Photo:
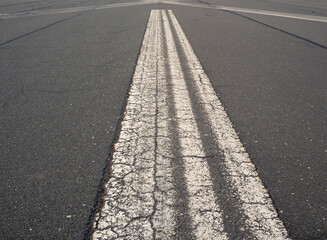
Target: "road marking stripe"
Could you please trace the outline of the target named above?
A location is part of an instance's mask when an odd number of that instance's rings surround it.
[[[212,6],[216,9],[220,10],[236,12],[247,13],[263,15],[279,17],[295,19],[304,20],[314,21],[321,22],[327,22],[327,17],[320,16],[308,15],[292,13],[286,13],[280,12],[268,11],[252,9],[237,8],[224,6]]]
[[[214,134],[215,139],[223,156],[227,174],[225,178],[232,187],[234,192],[238,192],[241,203],[240,210],[246,217],[245,224],[253,237],[259,239],[287,239],[287,233],[274,208],[267,192],[259,178],[257,173],[229,120],[211,84],[176,18],[170,9],[168,16],[165,10],[152,10],[149,19],[133,79],[118,141],[114,146],[109,182],[105,186],[104,205],[96,217],[96,223],[93,239],[109,239],[116,238],[139,239],[175,239],[178,226],[175,212],[176,198],[172,159],[178,157],[182,159],[185,170],[184,177],[188,195],[188,213],[190,217],[192,235],[197,239],[229,239],[225,231],[222,216],[222,210],[218,204],[213,188],[212,178],[198,127],[194,114],[188,88],[181,64],[178,51],[182,51],[186,58],[187,73],[191,75],[195,93],[200,99],[197,105],[203,109]],[[179,156],[172,152],[172,135],[178,136]],[[171,121],[172,116],[177,124],[173,132]],[[174,117],[169,111],[174,108]]]
[[[321,16],[309,15],[303,14],[289,13],[281,12],[269,11],[253,9],[238,8],[226,6],[217,5],[213,5],[209,6],[207,5],[182,2],[168,1],[164,0],[160,2],[162,3],[176,5],[187,6],[192,7],[205,8],[221,10],[225,11],[238,12],[254,14],[271,16],[295,19],[312,21],[321,22],[327,22],[327,17]]]
[[[149,1],[145,0],[145,1],[136,2],[120,3],[115,4],[97,5],[87,6],[83,7],[79,7],[67,8],[57,9],[30,11],[26,11],[14,13],[4,13],[0,14],[0,19],[2,20],[15,18],[28,17],[29,17],[52,14],[58,14],[71,13],[85,11],[96,10],[107,9],[123,7],[136,6],[140,6],[150,4],[157,3],[157,1]]]
[[[167,97],[167,83],[162,45],[162,35],[159,22],[159,11],[152,11],[136,68],[119,139],[115,147],[111,168],[110,180],[105,186],[108,191],[104,197],[105,205],[97,216],[98,225],[93,235],[93,239],[103,239],[124,236],[133,236],[133,238],[158,238],[162,237],[172,239],[174,234],[175,225],[173,208],[175,195],[171,175],[169,157],[165,157],[171,147],[167,141],[168,131],[167,123],[168,115],[168,106],[161,102]],[[179,129],[178,134],[182,150],[181,154],[185,165],[185,178],[190,197],[189,203],[190,215],[192,219],[193,233],[197,239],[207,239],[211,237],[218,239],[227,239],[224,231],[219,207],[216,203],[212,187],[212,182],[205,157],[193,113],[185,82],[177,54],[170,26],[165,12],[163,12],[163,22],[167,48],[175,109]],[[160,125],[156,137],[154,124]],[[155,138],[157,138],[157,151],[155,155]],[[142,149],[139,156],[137,150]],[[159,92],[157,87],[163,87]],[[156,107],[152,102],[158,103]],[[157,93],[158,99],[154,99]],[[151,200],[151,192],[154,193]],[[146,154],[146,159],[142,156]]]
[[[70,13],[84,11],[97,10],[115,8],[119,7],[138,6],[150,4],[161,3],[175,5],[187,6],[192,7],[214,9],[226,11],[246,13],[279,17],[295,19],[311,21],[322,22],[327,22],[327,17],[301,14],[280,12],[269,11],[253,9],[238,8],[225,6],[215,5],[209,6],[202,4],[197,4],[184,2],[168,1],[164,0],[162,1],[158,1],[145,0],[140,2],[134,2],[113,4],[99,5],[80,7],[71,8],[55,9],[50,10],[28,11],[16,13],[4,13],[0,14],[0,20],[24,17],[30,17],[51,14],[57,14]]]
[[[152,220],[155,231],[154,239],[174,239],[176,222],[174,205],[176,193],[174,188],[173,177],[173,166],[171,160],[173,156],[172,150],[174,146],[170,140],[170,126],[168,121],[169,117],[169,106],[167,102],[168,96],[168,90],[166,76],[166,59],[164,58],[163,37],[160,11],[151,11],[155,14],[158,34],[157,35],[157,81],[156,88],[157,98],[156,141],[156,163],[155,168],[156,176],[155,174],[156,189],[154,197],[156,201],[155,212]]]
[[[170,76],[172,85],[174,105],[176,113],[176,119],[178,122],[178,133],[182,156],[185,168],[185,176],[187,188],[189,195],[189,202],[190,216],[192,220],[193,229],[193,233],[197,239],[227,239],[225,231],[224,233],[220,206],[219,208],[213,192],[212,181],[203,149],[200,135],[197,126],[184,76],[182,70],[181,64],[177,52],[170,25],[165,11],[162,11],[165,34],[167,43],[168,61],[170,68]]]
[[[114,146],[114,151],[111,164],[109,182],[105,185],[106,193],[103,197],[104,205],[101,212],[97,214],[96,219],[97,226],[92,239],[134,238],[137,239],[151,239],[154,233],[151,221],[154,213],[155,199],[152,197],[155,190],[155,149],[156,100],[157,59],[158,43],[158,26],[155,12],[151,12],[134,75],[132,85],[129,94],[128,101],[121,126],[120,135],[118,141]]]
[[[242,209],[247,217],[246,224],[253,234],[259,239],[287,239],[287,233],[282,223],[279,219],[270,199],[267,191],[259,178],[254,166],[239,139],[232,125],[210,82],[194,52],[182,29],[172,11],[170,9],[169,14],[171,18],[179,40],[181,44],[186,57],[188,66],[193,77],[200,97],[202,101],[200,105],[204,107],[209,121],[220,149],[225,159],[225,165],[229,176],[227,176],[239,194],[242,204]]]

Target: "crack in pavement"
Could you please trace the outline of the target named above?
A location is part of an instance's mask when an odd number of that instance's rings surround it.
[[[25,37],[30,35],[44,30],[58,24],[72,19],[80,16],[85,14],[85,12],[83,12],[76,15],[66,18],[63,19],[47,25],[38,29],[32,31],[16,37],[1,43],[0,42],[0,47],[4,46],[4,45],[8,44]],[[93,10],[89,11],[90,12]]]
[[[172,11],[152,10],[150,16],[134,75],[118,140],[114,146],[109,179],[105,186],[106,191],[103,197],[103,206],[96,216],[96,227],[93,234],[93,239],[114,239],[122,237],[128,239],[232,239],[236,238],[249,239],[287,239],[287,233],[273,206],[269,195],[258,176],[256,169],[242,145],[210,83]],[[210,139],[210,144],[205,145],[205,139]]]

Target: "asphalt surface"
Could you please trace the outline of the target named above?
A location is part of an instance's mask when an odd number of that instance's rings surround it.
[[[97,195],[107,161],[125,103],[142,40],[151,9],[167,8],[173,10],[249,154],[273,200],[275,206],[291,237],[295,239],[327,239],[327,163],[326,159],[327,83],[327,38],[326,23],[276,17],[157,3],[156,4],[25,17],[0,20],[0,122],[1,136],[0,187],[1,191],[0,204],[0,239],[83,239],[88,229],[89,219],[97,205]],[[206,0],[203,6],[216,5],[323,16],[327,16],[327,3],[320,1],[289,0],[255,1],[228,1]],[[121,3],[116,1],[2,1],[0,3],[0,14]]]

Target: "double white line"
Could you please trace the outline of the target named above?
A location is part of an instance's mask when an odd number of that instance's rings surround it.
[[[287,234],[282,223],[278,218],[268,194],[261,182],[256,171],[229,120],[210,82],[172,11],[153,10],[150,16],[133,79],[118,141],[115,145],[110,171],[110,178],[105,187],[104,205],[96,217],[93,239],[227,239],[234,238],[235,231],[243,232],[243,236],[252,239],[287,239]],[[209,159],[222,160],[219,166],[222,176],[220,185],[224,185],[235,199],[230,202],[241,217],[237,225],[238,229],[231,229],[227,214],[221,203],[224,196],[215,188]],[[202,130],[204,125],[210,129],[209,138],[217,145],[216,155],[208,156]]]

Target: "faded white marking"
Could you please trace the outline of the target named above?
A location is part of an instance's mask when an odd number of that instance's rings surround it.
[[[191,223],[190,228],[196,239],[229,239],[224,229],[220,206],[213,190],[212,179],[195,117],[181,64],[172,31],[172,27],[165,11],[153,10],[150,16],[133,79],[118,141],[114,146],[114,150],[109,181],[105,186],[104,205],[96,217],[96,225],[93,239],[110,239],[114,238],[133,239],[174,239],[176,235],[175,231],[178,226],[174,211],[175,193],[171,158],[178,157],[182,159],[185,171],[184,179],[188,193],[189,215]],[[187,67],[186,71],[192,76],[196,94],[200,98],[197,104],[205,109],[207,119],[211,127],[224,159],[226,171],[225,179],[239,195],[241,211],[245,216],[245,226],[254,238],[259,239],[279,240],[287,239],[287,233],[274,208],[267,192],[258,176],[254,166],[239,139],[211,84],[175,16],[170,10],[169,16],[175,29],[180,46],[186,57]],[[172,133],[178,137],[180,157],[172,155]],[[169,114],[170,108],[174,108],[177,126],[173,131]],[[167,57],[164,53],[164,40],[167,47]],[[173,101],[172,107],[167,100],[171,96]],[[169,67],[169,74],[165,73],[167,62]]]
[[[175,229],[174,199],[175,193],[173,181],[171,160],[173,157],[171,151],[173,147],[169,137],[169,107],[167,103],[167,86],[163,45],[163,39],[159,11],[152,11],[149,20],[135,71],[118,142],[115,145],[115,152],[112,160],[110,178],[106,186],[107,191],[104,199],[105,205],[97,216],[98,226],[93,235],[93,239],[108,239],[121,237],[125,239],[174,239]]]
[[[155,200],[153,194],[155,190],[155,138],[156,106],[157,50],[157,12],[151,12],[147,28],[142,45],[140,54],[135,71],[123,120],[121,124],[121,129],[118,142],[114,146],[114,152],[111,165],[109,182],[105,185],[106,193],[103,198],[104,204],[101,212],[97,214],[96,218],[98,225],[93,235],[93,239],[111,239],[115,238],[136,239],[151,239],[154,233],[151,221],[154,212]]]
[[[151,14],[134,75],[119,139],[115,146],[115,152],[112,160],[110,178],[105,187],[107,191],[103,199],[104,205],[100,213],[95,217],[98,225],[93,235],[93,239],[108,239],[122,237],[129,239],[174,239],[176,225],[174,212],[175,194],[172,172],[171,159],[174,157],[171,152],[172,147],[169,130],[169,108],[174,107],[167,104],[168,92],[165,65],[167,61],[163,52],[163,36],[159,16],[160,11],[153,10]],[[168,53],[168,61],[173,88],[174,104],[178,126],[177,132],[182,150],[181,154],[185,167],[185,175],[187,187],[190,196],[189,205],[193,233],[197,239],[228,239],[223,231],[223,224],[219,207],[216,203],[212,186],[212,182],[199,134],[194,117],[190,100],[181,68],[171,30],[166,14],[163,10],[165,37]]]
[[[269,239],[274,240],[287,238],[287,233],[282,223],[279,219],[267,191],[264,187],[249,157],[231,123],[210,82],[184,33],[172,11],[168,11],[177,33],[177,35],[187,59],[188,68],[194,79],[201,102],[201,107],[203,105],[220,149],[224,157],[225,166],[228,173],[226,177],[231,183],[237,191],[242,202],[241,207],[247,217],[246,222],[247,226],[254,236],[260,239]]]
[[[322,22],[327,22],[327,17],[323,16],[308,15],[304,14],[289,13],[281,12],[269,11],[253,9],[238,8],[225,6],[217,5],[207,6],[207,5],[192,3],[183,2],[169,1],[164,0],[160,2],[163,3],[175,5],[187,6],[192,7],[205,8],[221,10],[225,11],[238,12],[254,14],[271,16],[278,17],[289,18],[293,19],[304,20]]]
[[[200,134],[197,126],[184,76],[168,19],[165,11],[163,11],[163,21],[167,45],[168,57],[168,61],[170,68],[170,76],[172,87],[175,111],[176,111],[176,119],[178,123],[178,128],[177,128],[183,161],[185,169],[185,176],[187,188],[189,195],[189,207],[192,224],[193,233],[197,239],[228,239],[224,230],[223,223],[221,214],[221,210],[215,198],[212,185],[212,181],[207,161],[206,161]]]
[[[122,7],[137,6],[145,5],[150,4],[160,3],[185,6],[201,8],[215,9],[220,10],[226,11],[247,13],[287,18],[303,20],[321,22],[327,22],[327,17],[321,16],[310,15],[291,13],[280,12],[260,10],[256,9],[251,9],[239,8],[224,6],[216,5],[208,6],[203,4],[183,2],[164,0],[162,1],[158,0],[154,1],[148,0],[138,2],[120,3],[114,4],[100,5],[80,7],[68,8],[47,10],[31,11],[27,11],[16,13],[4,13],[0,14],[0,19],[8,19],[26,17],[30,17],[42,15],[55,14],[71,13],[83,11],[106,9]]]
[[[169,130],[170,125],[168,119],[170,119],[169,114],[168,95],[168,91],[166,75],[166,68],[165,66],[166,60],[164,56],[163,41],[163,31],[161,28],[161,15],[159,10],[152,10],[152,12],[156,13],[156,21],[158,33],[157,36],[157,92],[157,116],[156,125],[157,132],[156,141],[157,139],[156,163],[155,167],[156,173],[155,177],[156,179],[156,189],[154,196],[157,204],[153,218],[153,226],[155,230],[155,234],[154,238],[159,239],[173,239],[175,235],[176,222],[175,219],[175,208],[174,210],[176,192],[175,192],[173,180],[173,172],[171,160],[173,157],[172,151],[173,147],[170,137],[171,134]]]
[[[158,1],[148,1],[144,0],[146,1],[135,2],[121,3],[114,4],[98,5],[86,6],[82,7],[64,8],[60,9],[42,10],[36,10],[26,11],[15,13],[4,13],[0,14],[0,19],[5,20],[3,19],[8,19],[26,17],[30,17],[43,15],[54,14],[59,14],[70,13],[86,11],[96,10],[107,9],[123,7],[135,6],[139,6],[156,3]]]
[[[224,6],[214,6],[215,9],[223,10],[228,11],[246,13],[255,14],[271,16],[278,17],[288,18],[295,19],[312,21],[323,22],[327,22],[327,17],[320,16],[308,15],[292,13],[276,12],[272,11],[268,11],[252,9],[237,8]]]

